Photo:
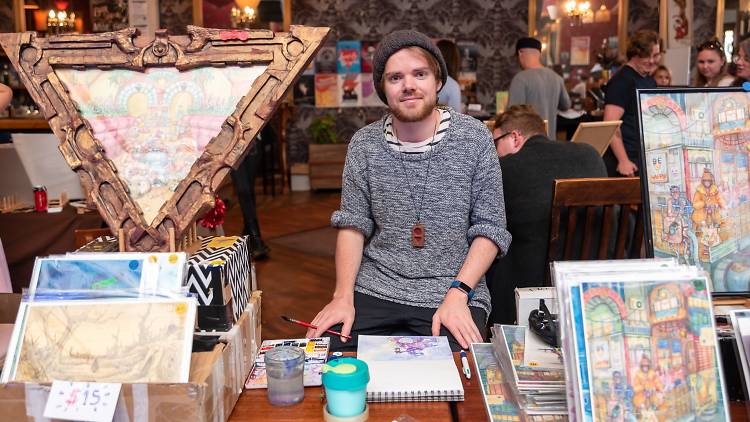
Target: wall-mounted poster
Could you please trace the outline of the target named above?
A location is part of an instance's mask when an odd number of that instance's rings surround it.
[[[362,41],[361,46],[361,73],[373,73],[373,65],[372,63],[375,50],[377,46],[377,42],[371,41]]]
[[[338,107],[338,81],[337,74],[319,74],[321,73],[315,75],[315,107]]]
[[[338,41],[336,50],[337,58],[337,70],[339,74],[350,73],[360,73],[361,69],[360,63],[361,45],[360,41],[347,40],[343,41]]]
[[[295,84],[293,88],[293,97],[295,105],[310,106],[315,106],[315,75],[302,75]]]
[[[475,73],[478,67],[479,49],[479,45],[473,42],[459,41],[456,44],[460,54],[460,64],[459,71],[463,73]]]
[[[748,164],[750,141],[750,129],[746,124],[750,107],[750,93],[735,89],[677,89],[668,91],[644,90],[639,92],[644,158],[640,168],[645,169],[646,191],[643,196],[647,207],[647,243],[650,253],[657,257],[675,257],[681,262],[701,266],[711,275],[714,292],[720,294],[750,294],[750,177]]]
[[[589,64],[590,48],[590,36],[575,36],[571,38],[571,46],[570,65],[575,66],[586,66]]]
[[[381,101],[376,92],[374,86],[372,73],[360,73],[361,85],[361,106],[366,107],[383,107],[385,104]]]
[[[315,69],[316,73],[324,74],[327,73],[337,73],[336,44],[328,43],[320,48],[315,58]]]
[[[361,105],[361,82],[359,73],[347,73],[345,74],[338,74],[338,84],[339,106],[344,107],[356,107]]]
[[[660,10],[660,13],[667,13],[667,25],[668,29],[667,44],[667,48],[684,47],[690,47],[691,43],[693,28],[693,0],[668,0],[666,10]]]

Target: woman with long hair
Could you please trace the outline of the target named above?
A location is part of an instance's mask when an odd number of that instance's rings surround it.
[[[750,81],[750,38],[748,38],[739,43],[737,50],[737,54],[732,58],[736,66],[736,77],[732,85],[733,86],[742,86],[743,83]]]
[[[697,49],[696,68],[693,86],[698,87],[727,87],[732,85],[734,79],[727,71],[727,63],[725,53],[722,45],[718,40],[714,39],[699,45]]]

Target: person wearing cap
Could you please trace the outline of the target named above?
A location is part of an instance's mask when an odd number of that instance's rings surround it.
[[[506,256],[495,261],[487,281],[491,292],[492,309],[489,323],[514,324],[516,317],[514,288],[544,286],[546,255],[549,236],[552,193],[555,179],[607,177],[605,165],[597,151],[589,144],[553,141],[546,137],[544,122],[530,105],[511,105],[506,111],[496,116],[493,131],[493,135],[503,174],[503,192],[506,203],[507,228],[514,239]]]
[[[510,84],[508,105],[523,104],[529,104],[547,122],[549,138],[556,139],[556,122],[558,110],[568,110],[571,106],[571,101],[562,78],[552,70],[545,67],[541,61],[541,53],[542,45],[539,40],[529,37],[525,37],[518,40],[516,44],[516,55],[520,66],[522,70],[514,76]]]
[[[447,78],[446,66],[440,51],[426,35],[415,31],[401,30],[387,35],[380,43],[373,57],[373,82],[379,98],[388,105],[389,112],[382,119],[359,130],[351,139],[345,164],[340,208],[332,216],[332,225],[338,229],[336,252],[336,284],[332,299],[311,322],[319,328],[308,330],[307,337],[318,337],[329,327],[353,338],[332,337],[332,350],[355,350],[358,335],[447,335],[453,351],[482,340],[490,307],[489,292],[483,275],[497,254],[506,252],[512,238],[506,229],[501,171],[489,130],[479,121],[449,108],[437,108],[437,95]]]

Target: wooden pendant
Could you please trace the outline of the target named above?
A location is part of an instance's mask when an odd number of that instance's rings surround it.
[[[412,247],[417,248],[423,248],[425,243],[425,231],[424,226],[421,222],[416,222],[412,228],[411,243]]]

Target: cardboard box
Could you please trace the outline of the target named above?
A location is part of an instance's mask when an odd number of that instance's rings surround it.
[[[123,384],[113,420],[155,421],[162,422],[222,422],[228,419],[242,391],[243,384],[249,373],[261,340],[260,312],[261,306],[261,292],[254,292],[238,322],[228,333],[222,333],[220,342],[211,352],[193,353],[191,357],[191,371],[188,384],[169,384],[149,383]],[[18,383],[0,384],[0,407],[3,420],[20,421],[43,420],[43,412],[50,389],[50,384]],[[20,301],[20,295],[0,294],[0,322],[14,322],[17,312],[10,312]]]
[[[555,287],[533,287],[531,288],[515,288],[515,298],[517,317],[516,321],[518,325],[528,325],[528,317],[531,312],[539,308],[539,299],[544,299],[547,307],[552,314],[557,314],[558,312]]]

